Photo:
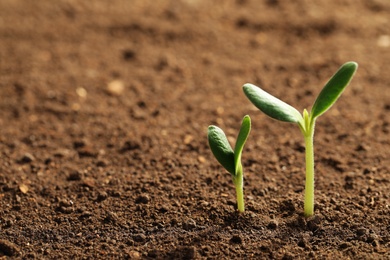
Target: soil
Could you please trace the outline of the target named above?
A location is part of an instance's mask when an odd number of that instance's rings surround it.
[[[1,0],[0,8],[0,259],[390,259],[390,72],[390,2],[383,0],[321,0],[317,1],[239,0],[214,1],[200,0],[119,0],[111,1],[43,0],[39,1]],[[270,119],[256,109],[244,96],[241,87],[246,81],[255,84],[299,109],[309,108],[322,87],[342,63],[352,60],[359,62],[356,76],[336,104],[317,121],[315,137],[316,184],[315,195],[315,216],[303,218],[304,168],[304,142],[298,127]],[[233,144],[242,119],[247,113],[252,117],[252,130],[243,153],[246,212],[240,215],[236,210],[235,191],[230,175],[220,166],[211,153],[206,138],[208,124],[222,127]]]

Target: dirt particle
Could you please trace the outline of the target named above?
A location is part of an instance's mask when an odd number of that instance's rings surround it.
[[[312,217],[314,218],[308,220],[306,225],[309,230],[314,231],[318,230],[320,228],[321,218],[317,216]]]
[[[187,145],[188,144],[189,144],[194,140],[194,136],[190,135],[185,135],[184,140],[183,138],[183,143]]]
[[[4,222],[3,228],[4,226],[4,228],[8,228],[12,226],[13,226],[14,222],[12,219],[5,219]]]
[[[98,152],[94,149],[93,148],[88,146],[85,146],[81,148],[77,151],[80,158],[87,158],[85,157],[96,158],[98,156]]]
[[[127,254],[130,256],[130,259],[138,259],[142,256],[141,255],[138,251],[132,251]]]
[[[69,207],[73,206],[73,202],[69,200],[63,199],[59,199],[59,206],[68,207]]]
[[[198,160],[201,164],[202,163],[206,162],[206,158],[203,156],[198,156]]]
[[[96,181],[92,178],[88,178],[90,177],[84,179],[82,184],[87,187],[90,188],[91,188],[95,187],[96,183]]]
[[[173,173],[171,178],[173,179],[171,180],[182,180],[184,178],[183,174],[179,172],[175,172],[176,173]]]
[[[79,217],[79,220],[83,220],[88,219],[93,216],[93,213],[88,211],[84,211]]]
[[[285,200],[281,203],[280,208],[280,209],[282,212],[286,212],[283,214],[287,215],[290,215],[294,213],[296,209],[294,202],[290,199],[286,200]]]
[[[368,145],[361,143],[362,144],[358,144],[355,149],[355,151],[361,151],[365,152],[370,150],[370,147]]]
[[[377,44],[380,48],[381,47],[385,48],[390,46],[390,35],[380,35],[377,40]]]
[[[158,210],[162,213],[165,213],[169,211],[169,208],[167,206],[163,206]]]
[[[148,116],[147,112],[143,110],[144,109],[138,107],[134,107],[130,112],[131,112],[131,117],[137,120],[145,120]]]
[[[1,239],[0,240],[0,251],[3,255],[7,256],[12,257],[20,255],[20,250],[17,245],[7,240]]]
[[[122,51],[122,56],[125,61],[129,61],[135,59],[136,57],[136,53],[135,51],[130,49],[125,49],[127,50]]]
[[[105,218],[104,217],[104,222],[107,223],[114,223],[118,222],[119,219],[117,214],[113,212],[107,212],[107,214]]]
[[[172,252],[169,256],[170,259],[197,259],[200,257],[197,255],[197,251],[195,247],[191,246],[181,246],[183,247],[179,247]]]
[[[365,228],[359,228],[356,232],[357,236],[359,236],[360,237],[365,235],[368,234],[368,230]]]
[[[134,236],[133,239],[135,242],[141,242],[141,243],[147,240],[145,239],[147,238],[145,234],[138,234]]]
[[[26,194],[27,193],[29,189],[27,185],[23,184],[20,184],[19,186],[19,190],[24,194]]]
[[[277,0],[268,0],[266,1],[267,5],[275,7],[275,6],[279,5],[279,1]]]
[[[71,150],[67,149],[58,149],[54,152],[53,153],[53,157],[60,158],[65,158],[69,156],[71,156],[72,153]],[[45,165],[46,164],[50,163],[50,161],[45,161]],[[51,160],[51,158],[47,158],[46,160]]]
[[[160,251],[156,249],[151,249],[153,250],[150,250],[147,254],[148,257],[153,258],[158,258],[158,257],[160,253]]]
[[[83,147],[85,147],[87,143],[86,141],[82,140],[78,140],[73,142],[73,147],[76,149]]]
[[[306,248],[306,243],[305,239],[301,238],[298,242],[297,244],[299,247]]]
[[[242,240],[241,236],[237,235],[233,235],[230,240],[231,243],[236,244],[242,244]]]
[[[289,253],[287,253],[283,256],[282,260],[293,260],[294,259],[294,255],[288,252]]]
[[[72,207],[69,207],[61,206],[57,208],[57,211],[65,214],[70,214],[74,212],[72,211],[74,211]]]
[[[87,91],[86,89],[82,87],[78,87],[76,90],[77,95],[82,98],[86,98],[87,96]]]
[[[339,246],[340,249],[344,249],[348,248],[352,246],[352,244],[348,242],[343,242],[345,243],[341,243]]]
[[[35,157],[33,155],[29,153],[26,153],[19,158],[21,159],[18,159],[18,163],[23,164],[25,164],[33,162],[35,159]]]
[[[123,81],[119,80],[115,80],[108,83],[107,87],[106,91],[107,89],[108,94],[115,96],[118,96],[122,94],[125,88],[124,83]]]
[[[215,114],[218,116],[222,116],[224,113],[225,112],[223,107],[217,107],[215,111]]]
[[[150,197],[148,195],[144,194],[143,195],[139,195],[135,200],[135,203],[138,204],[145,204],[149,203],[150,199]]]
[[[183,222],[183,229],[187,230],[188,231],[193,229],[196,228],[197,224],[196,226],[196,221],[192,219],[188,219],[184,224]]]
[[[83,175],[81,172],[77,171],[74,171],[70,173],[67,178],[68,181],[78,181],[82,179]]]
[[[271,220],[268,224],[268,226],[267,224],[268,229],[272,229],[273,230],[277,228],[278,226],[278,222],[275,220]]]
[[[110,196],[118,198],[121,197],[122,193],[119,191],[111,191],[110,194]]]
[[[21,197],[19,195],[15,195],[15,200],[17,203],[21,203]]]
[[[96,166],[101,167],[105,167],[110,163],[106,160],[102,159],[103,160],[99,160],[96,162]]]
[[[102,201],[106,200],[108,197],[108,196],[107,192],[102,191],[101,193],[100,191],[97,197],[97,201],[101,202]]]
[[[373,243],[378,240],[379,236],[372,231],[370,231],[369,235],[367,237],[367,242],[369,243]]]
[[[125,142],[120,149],[121,154],[122,153],[126,153],[124,152],[140,149],[141,146],[140,145],[137,141],[129,140]]]
[[[355,178],[353,173],[348,175],[347,175],[344,180],[345,180],[344,189],[349,190],[355,189],[354,188]]]

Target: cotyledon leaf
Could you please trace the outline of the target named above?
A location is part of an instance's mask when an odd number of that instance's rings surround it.
[[[234,153],[235,173],[239,172],[238,171],[238,168],[241,163],[241,157],[243,149],[244,146],[249,135],[249,133],[251,129],[251,121],[249,115],[245,115],[242,121],[242,122],[235,146]]]
[[[275,119],[282,121],[296,123],[302,123],[303,121],[302,116],[298,110],[261,89],[253,84],[248,83],[243,86],[243,90],[248,99],[259,109],[267,115]]]
[[[338,71],[334,74],[324,87],[318,96],[312,108],[311,113],[311,119],[315,119],[324,113],[335,103],[349,83],[350,82],[358,67],[358,64],[355,62],[347,62],[340,67]]]
[[[235,176],[234,153],[233,149],[231,147],[223,130],[216,126],[212,125],[208,127],[208,139],[211,150],[214,155],[219,163],[231,174]]]

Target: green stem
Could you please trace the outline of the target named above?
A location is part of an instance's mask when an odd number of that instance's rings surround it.
[[[233,181],[236,189],[237,203],[237,207],[239,212],[244,212],[245,210],[244,200],[243,187],[243,172],[241,164],[236,174],[237,175],[233,177]]]
[[[304,213],[305,217],[309,217],[314,215],[314,151],[313,147],[314,127],[314,122],[309,122],[308,127],[306,133],[304,134],[305,144],[306,173],[305,193],[304,204]]]

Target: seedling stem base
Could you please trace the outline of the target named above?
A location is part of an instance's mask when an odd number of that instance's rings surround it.
[[[235,185],[236,191],[237,202],[237,206],[238,210],[240,213],[245,211],[244,197],[243,190],[243,174],[242,167],[239,167],[239,171],[238,169],[237,174],[234,178],[233,176],[233,181]]]
[[[303,114],[304,126],[300,128],[304,136],[305,144],[305,149],[306,171],[305,193],[304,202],[304,213],[305,217],[309,217],[314,215],[314,174],[315,176],[314,167],[314,146],[313,142],[314,138],[315,120],[310,117],[308,111],[304,110]]]
[[[309,217],[313,215],[314,213],[314,157],[313,144],[314,126],[312,130],[306,135],[305,136],[305,148],[306,170],[306,175],[305,192],[304,209],[304,213],[305,217]]]

